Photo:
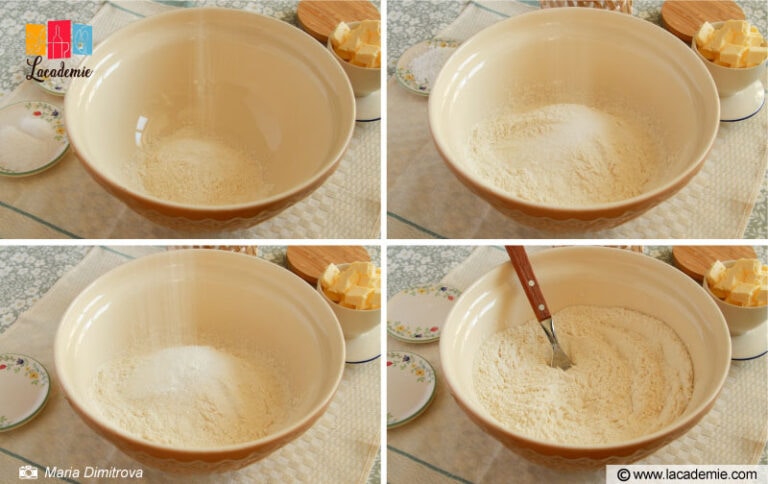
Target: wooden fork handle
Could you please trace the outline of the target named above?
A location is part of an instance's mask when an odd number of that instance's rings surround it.
[[[526,295],[539,323],[551,317],[551,315],[525,250],[524,246],[505,246],[508,254],[518,276],[523,290]]]

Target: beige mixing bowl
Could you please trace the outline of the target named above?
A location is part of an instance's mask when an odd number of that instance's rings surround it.
[[[686,345],[692,360],[694,377],[693,393],[687,408],[673,423],[651,434],[616,444],[584,446],[567,445],[530,438],[504,426],[489,413],[481,403],[474,389],[473,363],[483,342],[491,335],[534,318],[511,263],[504,263],[483,276],[462,294],[447,319],[440,341],[440,357],[445,379],[456,402],[475,424],[515,452],[532,461],[559,468],[595,468],[610,464],[629,463],[652,453],[685,433],[707,414],[714,404],[730,369],[731,345],[726,323],[714,302],[698,284],[677,269],[650,257],[625,250],[599,247],[567,247],[534,253],[530,258],[538,280],[553,313],[573,305],[618,306],[645,313],[667,323]]]
[[[529,12],[500,22],[482,31],[461,45],[443,67],[430,94],[428,111],[430,128],[437,148],[450,170],[472,191],[506,215],[521,223],[556,233],[589,231],[610,228],[638,216],[682,189],[700,169],[715,139],[719,124],[719,99],[713,80],[695,53],[671,34],[647,21],[624,14],[598,9],[576,8],[556,8]],[[663,136],[661,152],[670,155],[659,174],[645,186],[641,194],[625,200],[579,207],[531,202],[512,195],[479,177],[467,165],[466,142],[478,121],[487,119],[512,100],[519,101],[523,91],[534,92],[550,87],[554,92],[544,103],[583,103],[584,93],[597,97],[612,93],[645,117],[654,120]]]
[[[301,30],[279,20],[234,9],[202,8],[178,10],[144,19],[124,27],[96,47],[84,65],[93,71],[91,77],[74,79],[65,99],[66,124],[70,141],[84,167],[95,180],[137,212],[157,222],[177,229],[207,232],[243,228],[265,220],[312,193],[334,172],[350,141],[355,122],[354,96],[347,76],[328,50]],[[160,156],[160,146],[172,139],[191,152],[193,170],[206,176],[200,184],[204,190],[217,183],[229,189],[246,179],[246,173],[223,176],[225,164],[237,159],[260,165],[262,183],[250,182],[238,197],[221,201],[198,197],[182,199],[174,193],[169,196],[164,189],[147,190],[148,184],[167,186],[153,174],[145,181],[137,157]],[[164,156],[177,155],[178,149],[164,145]],[[192,184],[173,188],[188,195]]]
[[[316,291],[301,279],[279,266],[251,256],[217,250],[191,249],[165,252],[131,261],[100,277],[75,298],[63,316],[54,344],[56,372],[63,392],[75,412],[93,429],[124,452],[144,464],[172,472],[201,473],[235,470],[267,456],[308,430],[325,412],[339,385],[345,365],[344,338],[334,314]],[[189,448],[154,443],[129,432],[103,417],[88,394],[98,368],[132,347],[148,351],[180,345],[209,345],[208,338],[215,338],[217,346],[271,354],[284,369],[285,379],[297,396],[286,417],[262,438],[216,448]]]

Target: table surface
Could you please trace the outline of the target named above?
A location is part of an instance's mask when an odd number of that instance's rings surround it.
[[[410,47],[422,41],[429,40],[452,23],[469,2],[465,0],[390,0],[387,4],[387,75],[393,77],[398,58]],[[743,237],[747,239],[763,239],[768,232],[768,171],[765,172],[764,181],[754,207]],[[753,0],[736,0],[743,10],[747,19],[757,25],[761,32],[768,32],[768,2]],[[660,11],[664,0],[634,0],[633,5],[633,15],[660,24]],[[538,0],[520,0],[524,3],[538,7]]]

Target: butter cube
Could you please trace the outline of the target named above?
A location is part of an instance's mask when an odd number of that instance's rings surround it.
[[[356,52],[362,44],[359,34],[355,34],[353,30],[346,38],[340,46],[338,47],[337,52],[342,59],[347,60],[351,60],[354,56]]]
[[[371,288],[355,285],[350,288],[344,295],[343,302],[357,309],[367,309],[367,302],[369,295],[372,291]]]
[[[357,51],[351,62],[356,65],[364,67],[374,67],[378,61],[380,66],[380,47],[376,45],[364,44]]]
[[[752,300],[753,294],[758,288],[756,285],[747,283],[739,283],[730,292],[725,302],[741,306],[748,306]]]
[[[338,277],[334,283],[331,289],[334,292],[342,294],[346,293],[350,288],[358,282],[359,278],[359,274],[353,271],[346,270],[340,273]]]
[[[378,288],[373,289],[369,295],[368,302],[368,307],[372,309],[381,307],[381,287],[376,287]]]
[[[331,34],[331,42],[333,47],[336,48],[343,44],[344,41],[349,34],[351,29],[345,22],[341,22]]]
[[[720,52],[725,46],[729,42],[731,33],[724,28],[716,30],[710,38],[704,47],[705,50],[713,52]]]
[[[695,38],[697,46],[700,48],[707,44],[707,43],[716,30],[709,22],[704,22],[696,34]]]
[[[361,277],[365,275],[365,276],[369,276],[373,274],[375,270],[375,266],[369,262],[354,262],[350,264],[349,269],[353,271],[358,273]]]
[[[730,43],[724,46],[720,51],[719,59],[721,63],[730,67],[740,67],[743,65],[742,58],[748,49],[744,46]]]
[[[326,268],[320,278],[321,284],[323,288],[328,288],[332,287],[337,277],[339,276],[340,272],[339,268],[335,264],[331,263]]]
[[[717,285],[723,278],[727,270],[725,265],[721,261],[717,260],[711,267],[706,275],[708,284],[711,287]]]
[[[380,46],[381,44],[380,21],[376,20],[364,20],[360,23],[360,27],[365,33],[365,43]]]
[[[768,284],[761,284],[754,293],[751,306],[764,306],[768,305]]]
[[[764,46],[749,46],[746,50],[744,57],[744,67],[750,67],[758,65],[764,62],[768,57],[768,47]]]
[[[736,272],[740,282],[755,282],[757,274],[761,273],[762,269],[762,265],[758,259],[738,259],[733,265],[732,270]]]

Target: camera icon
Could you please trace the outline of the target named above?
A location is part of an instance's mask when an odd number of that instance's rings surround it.
[[[38,469],[33,466],[29,465],[21,466],[20,465],[18,473],[18,478],[24,480],[34,480],[38,479]]]

